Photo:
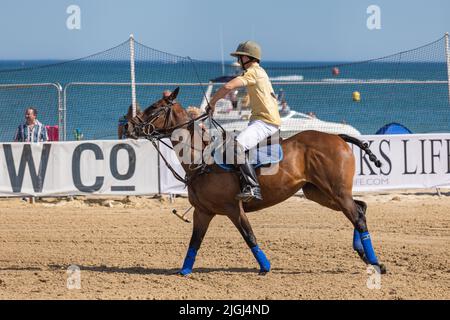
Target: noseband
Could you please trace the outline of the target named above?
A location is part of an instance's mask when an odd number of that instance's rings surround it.
[[[142,115],[138,115],[134,118],[130,119],[130,121],[134,126],[134,132],[137,137],[142,136],[146,138],[162,138],[166,134],[160,131],[162,130],[166,131],[171,128],[167,128],[171,115],[171,108],[174,104],[172,100],[170,103],[159,108],[150,114],[147,120],[143,119]],[[154,123],[164,112],[165,116],[164,125],[161,129],[157,130]]]

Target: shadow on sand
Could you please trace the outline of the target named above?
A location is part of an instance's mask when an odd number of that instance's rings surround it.
[[[78,265],[81,271],[87,271],[103,273],[120,273],[146,275],[177,275],[180,270],[179,268],[174,269],[174,268],[169,269],[157,268],[131,267],[114,267],[102,265],[100,266],[88,266]],[[340,269],[332,270],[321,270],[317,271],[311,270],[293,270],[277,268],[273,268],[268,274],[288,274],[292,275],[311,274],[338,274],[347,273],[354,274],[360,272],[350,272],[347,270]],[[205,274],[221,272],[243,274],[259,274],[259,269],[255,268],[194,268],[193,274]],[[49,269],[54,270],[66,270],[70,265],[48,265]]]
[[[102,266],[88,266],[78,265],[81,271],[86,271],[106,273],[123,273],[130,274],[153,275],[176,275],[180,270],[179,268],[173,269],[152,268],[136,267],[113,267],[101,265]],[[238,273],[257,273],[260,271],[256,268],[195,268],[193,273],[213,273],[217,272]],[[48,266],[50,270],[66,270],[70,265],[55,265],[53,264]]]

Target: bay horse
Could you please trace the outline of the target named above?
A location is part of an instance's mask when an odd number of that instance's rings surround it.
[[[353,153],[347,142],[354,144],[364,150],[377,167],[381,166],[380,162],[365,143],[355,138],[345,135],[336,135],[311,130],[298,133],[281,142],[284,158],[279,162],[277,172],[272,175],[260,175],[260,169],[256,169],[259,179],[263,200],[254,200],[244,203],[235,199],[235,195],[241,191],[238,172],[227,172],[214,164],[208,166],[208,171],[199,173],[199,169],[181,161],[181,156],[177,154],[186,173],[189,203],[194,207],[193,220],[193,229],[186,257],[179,274],[188,276],[192,271],[196,256],[211,221],[215,215],[226,215],[239,231],[259,264],[261,274],[269,273],[271,265],[269,261],[259,246],[246,214],[275,205],[289,198],[302,189],[306,198],[333,210],[342,211],[354,226],[353,248],[365,263],[378,267],[378,272],[385,273],[386,269],[378,260],[374,251],[368,230],[365,214],[367,207],[365,202],[353,199],[352,192],[353,179],[355,172],[355,161]],[[176,100],[179,91],[177,87],[170,96],[159,100],[142,112],[138,114],[127,123],[127,137],[132,138],[163,136],[168,137],[178,128],[187,128],[191,141],[198,130],[194,129],[196,123]],[[177,139],[170,138],[174,147],[181,142]]]

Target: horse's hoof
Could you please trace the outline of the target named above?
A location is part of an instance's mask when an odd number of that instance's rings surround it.
[[[177,271],[177,275],[184,277],[188,277],[192,274],[192,270],[188,270],[182,269],[184,270],[180,270],[178,273]]]
[[[264,276],[269,273],[270,270],[260,270],[258,274],[259,275]]]
[[[381,274],[385,274],[387,273],[387,269],[385,265],[380,263],[379,265],[380,271]]]
[[[370,265],[369,263],[369,266],[371,266],[377,270],[377,273],[379,269],[380,274],[385,274],[387,273],[387,269],[385,265],[381,263],[380,263],[376,265]]]
[[[179,272],[177,274],[179,277],[188,278],[191,276],[191,273],[186,274]]]

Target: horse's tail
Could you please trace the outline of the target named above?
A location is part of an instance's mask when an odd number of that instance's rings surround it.
[[[368,143],[363,142],[360,140],[356,138],[343,134],[342,134],[337,135],[343,139],[343,140],[347,142],[355,145],[362,149],[369,157],[370,161],[374,162],[375,166],[379,168],[382,166],[381,162],[372,152],[369,148],[369,147]]]

